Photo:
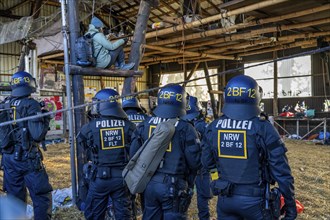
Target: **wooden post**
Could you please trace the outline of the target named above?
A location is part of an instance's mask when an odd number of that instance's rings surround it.
[[[73,47],[74,47],[76,39],[79,37],[80,30],[79,29],[79,16],[78,12],[79,6],[78,1],[73,1],[68,1],[68,16],[69,20],[70,42],[71,47],[70,60],[71,64],[76,64],[76,55],[71,51],[74,51]],[[87,193],[87,189],[84,183],[83,165],[87,162],[86,159],[86,154],[84,149],[80,149],[76,144],[77,166],[78,190],[78,198],[76,201],[77,205],[80,205],[80,202],[85,200]],[[83,76],[79,75],[72,75],[72,84],[73,100],[74,106],[80,105],[85,102],[84,91],[84,87]],[[82,126],[86,123],[85,110],[84,108],[74,109],[74,124],[75,134],[78,134]]]
[[[193,68],[191,70],[189,74],[185,79],[185,80],[189,80],[197,69],[200,63],[201,62],[197,62]],[[183,85],[184,87],[189,83],[184,83]]]
[[[207,62],[206,63],[205,61],[203,66],[206,79],[208,89],[212,107],[214,118],[215,120],[218,116],[216,105],[214,94],[214,93],[209,92],[212,91],[212,86],[211,81],[209,75],[208,67]]]
[[[273,107],[273,116],[276,117],[278,116],[278,65],[277,61],[274,61],[274,90]],[[277,59],[277,51],[274,51],[273,54],[273,58],[274,60]]]
[[[226,75],[222,74],[223,75],[218,75],[218,91],[223,91],[224,88],[226,84],[226,80],[225,79]],[[219,110],[218,115],[219,113],[219,116],[222,111],[223,94],[219,94],[218,96],[219,100],[219,108],[218,108]],[[225,60],[222,60],[221,64],[221,68],[218,68],[219,71],[224,72],[226,69],[225,64],[226,66],[226,64]]]
[[[135,28],[134,35],[132,41],[131,50],[129,58],[129,62],[133,62],[135,63],[134,70],[138,70],[139,64],[140,64],[142,49],[142,44],[143,44],[145,40],[145,36],[147,27],[147,23],[150,15],[151,7],[154,2],[150,0],[142,0],[140,4],[137,20]],[[130,94],[134,91],[135,87],[136,78],[132,77],[125,78],[125,79],[123,87],[122,95]]]

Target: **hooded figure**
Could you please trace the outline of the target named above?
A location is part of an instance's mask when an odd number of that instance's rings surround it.
[[[93,39],[93,52],[96,59],[96,67],[103,68],[110,68],[113,64],[117,68],[124,70],[128,70],[133,68],[135,64],[131,63],[125,64],[125,55],[123,49],[128,40],[128,38],[119,39],[114,42],[112,42],[104,35],[103,30],[104,25],[102,21],[97,17],[93,17],[89,26],[89,29],[86,35],[89,34],[91,35],[95,34],[92,39]]]

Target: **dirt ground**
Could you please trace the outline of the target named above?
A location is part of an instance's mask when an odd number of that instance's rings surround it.
[[[285,142],[288,149],[288,158],[295,178],[296,198],[304,205],[305,209],[303,213],[298,216],[298,220],[310,220],[308,219],[323,220],[330,219],[330,145],[317,145],[311,142],[287,140]],[[48,150],[45,154],[45,163],[50,179],[52,186],[56,189],[69,187],[71,183],[70,168],[69,146],[65,144],[48,145]],[[69,209],[60,209],[53,214],[53,219],[62,220],[77,220],[84,219],[83,215],[76,208],[71,208]],[[189,209],[189,219],[198,219],[197,214],[196,198],[194,197],[193,201]],[[216,219],[216,204],[217,198],[213,198],[210,202],[211,215]],[[2,178],[2,172],[0,172],[0,181]],[[2,180],[0,186],[2,189]]]

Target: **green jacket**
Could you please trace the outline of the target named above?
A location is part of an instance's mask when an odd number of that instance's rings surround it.
[[[99,54],[96,61],[96,67],[102,68],[106,68],[110,62],[111,61],[111,57],[109,53],[109,50],[115,50],[126,42],[122,39],[118,40],[115,42],[110,42],[103,33],[100,32],[99,31],[94,25],[90,24],[89,25],[89,29],[87,33],[86,34],[90,33],[91,34],[98,32],[98,34],[94,35],[93,39],[94,55],[96,57],[98,53],[100,53]]]

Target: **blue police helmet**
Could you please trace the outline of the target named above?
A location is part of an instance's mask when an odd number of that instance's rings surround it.
[[[98,103],[93,105],[92,108],[92,114],[99,114],[103,116],[113,116],[121,118],[127,118],[126,114],[123,110],[120,103],[119,104],[117,96],[118,97],[119,96],[118,92],[112,89],[103,89],[96,93],[97,94],[93,97],[93,101],[95,102],[103,100],[107,100],[108,101]]]
[[[197,98],[193,96],[189,96],[188,99],[188,103],[186,109],[186,116],[185,114],[182,118],[186,120],[192,120],[196,118],[200,115],[200,110],[198,100]]]
[[[14,74],[13,75],[11,81],[12,96],[17,97],[21,97],[30,95],[32,93],[36,92],[36,82],[34,78],[28,73],[24,71],[19,71]]]
[[[133,108],[137,110],[141,110],[138,99],[136,98],[138,97],[130,96],[126,96],[122,98],[122,107],[125,111],[126,110],[130,108]]]
[[[259,103],[261,99],[261,96],[257,82],[252,78],[248,76],[243,75],[239,75],[231,79],[227,84],[224,91],[225,103],[224,101],[223,113],[230,118],[238,120],[244,120],[249,119],[260,114]]]
[[[183,87],[179,85],[167,85],[160,90],[158,94],[157,101],[158,105],[157,106],[154,110],[153,112],[156,116],[164,118],[173,118],[182,116],[186,114],[186,93]]]

